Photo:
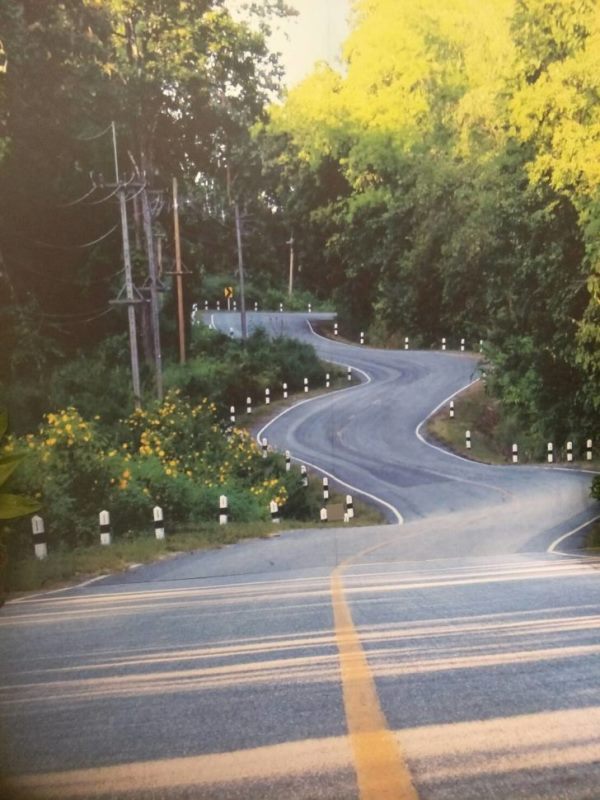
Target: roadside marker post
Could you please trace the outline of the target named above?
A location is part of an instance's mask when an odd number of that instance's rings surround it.
[[[328,520],[328,515],[327,508],[322,508],[320,511],[320,521],[325,524]]]
[[[514,464],[518,463],[518,446],[515,442],[512,446],[512,461]]]
[[[338,324],[336,321],[334,324],[334,335],[337,336],[338,336]]]
[[[326,505],[329,500],[329,488],[328,479],[327,477],[323,477],[322,481],[323,489],[323,501],[325,505]]]
[[[285,467],[287,473],[291,470],[291,454],[289,450],[285,450]]]
[[[471,449],[471,432],[472,431],[468,430],[465,433],[465,439],[466,449]]]
[[[46,558],[48,554],[47,547],[47,541],[44,523],[42,516],[34,515],[31,520],[34,551],[36,558],[41,560]]]
[[[309,384],[308,379],[306,376],[304,379],[304,392],[307,393],[309,392]]]
[[[219,499],[219,524],[223,525],[228,523],[228,499],[226,495],[221,495]]]
[[[165,538],[164,520],[163,509],[156,505],[153,509],[153,515],[155,531],[155,535],[157,540],[164,540]]]
[[[237,301],[235,300],[233,300],[233,311],[236,312],[237,310]]]
[[[591,461],[592,459],[592,440],[588,439],[586,443],[586,460]]]
[[[445,351],[446,349],[446,337],[442,338],[442,351]]]
[[[325,380],[325,386],[328,390],[330,387],[330,373],[326,373]]]
[[[277,503],[274,499],[270,503],[270,507],[271,519],[272,523],[279,523],[280,521],[279,508]]]
[[[552,444],[551,442],[547,444],[547,459],[548,463],[553,463],[554,459],[553,450],[553,442]]]
[[[284,400],[288,398],[288,385],[285,381],[283,384],[283,398]]]
[[[209,307],[208,300],[205,300],[204,305],[205,311],[208,311]]]
[[[230,421],[232,425],[235,424],[236,419],[235,410],[235,406],[231,405],[233,406],[230,406]]]
[[[464,352],[465,350],[465,339],[463,338],[461,338],[460,348],[461,352]]]
[[[347,378],[348,382],[351,382],[352,380],[352,367],[350,366],[348,366],[347,371]]]
[[[266,388],[265,391],[265,404],[268,405],[270,404],[270,388]]]
[[[483,353],[483,345],[484,343],[482,339],[480,339],[479,342],[479,353]]]
[[[346,495],[346,515],[349,520],[354,518],[354,512],[353,499],[351,495]]]
[[[252,400],[250,396],[249,395],[246,399],[246,406],[247,406],[246,410],[248,415],[252,415]]]
[[[283,303],[280,303],[279,306],[279,312],[282,313],[283,311]]]
[[[266,437],[263,437],[262,440],[261,444],[262,450],[262,455],[266,460],[268,453],[268,441]]]
[[[363,331],[361,331],[360,334],[360,344],[361,346],[364,345],[365,341],[365,335]]]
[[[454,419],[455,415],[455,411],[454,402],[452,399],[450,402],[449,413],[449,415],[450,419]]]
[[[312,306],[309,302],[308,307],[308,313],[312,313]]]
[[[216,302],[216,310],[219,311],[220,311],[220,302],[218,299]]]
[[[302,486],[305,488],[307,488],[309,484],[308,479],[307,467],[305,465],[301,465],[300,470],[301,470]]]
[[[112,536],[111,538],[110,514],[108,510],[104,510],[99,513],[99,516],[100,544],[104,546],[111,545]]]
[[[572,462],[573,460],[573,445],[572,441],[568,441],[567,444],[567,462]]]
[[[254,311],[257,312],[258,310],[258,302],[255,301],[254,304]]]
[[[409,337],[405,337],[404,340],[404,350],[408,350],[409,348]]]

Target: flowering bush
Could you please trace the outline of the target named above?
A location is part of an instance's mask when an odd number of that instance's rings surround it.
[[[72,406],[57,413],[47,414],[36,435],[27,435],[22,442],[33,456],[25,461],[19,475],[19,484],[41,502],[42,513],[48,513],[52,521],[52,527],[60,536],[61,540],[73,545],[89,540],[91,533],[96,530],[98,513],[106,504],[114,464],[105,454],[105,439],[98,429],[97,420],[86,422]]]
[[[287,492],[284,485],[279,479],[259,480],[272,467],[271,460],[264,461],[256,445],[246,431],[235,428],[226,432],[218,421],[216,405],[205,398],[196,406],[181,398],[179,390],[171,390],[161,405],[146,410],[138,409],[123,424],[121,430],[121,451],[125,466],[111,496],[111,505],[126,526],[135,527],[143,524],[142,513],[147,517],[148,501],[161,506],[171,521],[190,522],[217,518],[220,494],[226,494],[230,499],[230,512],[236,519],[247,520],[266,516],[270,500],[275,498],[283,504]]]
[[[230,518],[243,521],[267,518],[272,499],[283,507],[298,481],[284,472],[280,457],[272,455],[265,459],[248,433],[240,429],[227,429],[219,422],[215,405],[205,398],[197,405],[192,405],[173,389],[161,404],[135,411],[110,432],[102,429],[99,418],[87,422],[73,407],[46,416],[37,433],[26,436],[22,442],[33,452],[20,477],[22,487],[39,499],[50,535],[71,546],[97,540],[98,514],[101,509],[109,509],[115,530],[146,529],[152,525],[152,506],[160,505],[169,524],[217,520],[220,494],[228,495]]]

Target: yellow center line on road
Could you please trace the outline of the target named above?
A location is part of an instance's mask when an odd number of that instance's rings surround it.
[[[336,640],[339,652],[343,697],[349,737],[359,789],[360,800],[418,800],[406,762],[390,729],[380,704],[374,680],[345,596],[342,578],[342,572],[352,559],[348,559],[337,567],[331,574],[331,590]],[[383,545],[379,545],[353,557],[355,558]]]

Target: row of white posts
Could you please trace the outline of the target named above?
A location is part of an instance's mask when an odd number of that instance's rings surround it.
[[[441,338],[441,351],[447,351],[447,337]],[[194,304],[192,312],[192,323],[195,322],[198,309],[198,305]],[[460,338],[460,351],[465,353],[466,347],[466,342],[465,338]],[[360,330],[359,339],[360,345],[365,345],[365,332]],[[337,322],[334,322],[333,332],[335,336],[339,336],[339,327]],[[409,351],[409,337],[404,337],[404,349]],[[483,340],[479,339],[479,352],[483,353]],[[209,311],[209,304],[207,299],[204,303],[204,310]],[[216,301],[216,310],[220,312],[221,308],[220,301]],[[237,301],[233,299],[233,311],[237,311]],[[283,303],[279,303],[279,311],[281,314],[284,310]],[[256,313],[259,309],[258,302],[254,302],[254,309]],[[312,304],[309,303],[307,307],[308,313],[312,313]]]
[[[34,551],[35,555],[38,559],[42,559],[46,558],[48,553],[47,546],[47,540],[44,521],[41,516],[36,515],[31,518]],[[112,544],[112,531],[110,517],[110,512],[107,510],[102,510],[99,514],[99,524],[100,544],[104,546],[108,546]],[[155,535],[157,540],[165,540],[164,518],[163,509],[158,506],[153,507],[153,516]]]
[[[192,312],[192,323],[195,322],[198,309],[198,304],[194,304]],[[441,351],[447,351],[447,338],[442,336],[441,343]],[[466,342],[465,338],[460,338],[460,351],[465,353],[466,347]],[[359,339],[360,345],[365,345],[365,332],[360,330]],[[339,333],[339,326],[337,322],[334,322],[333,332],[336,337]],[[409,350],[409,337],[404,337],[404,349]],[[479,352],[483,353],[483,340],[479,339]],[[207,299],[204,303],[204,310],[209,311],[209,304]],[[216,301],[216,310],[220,312],[221,308],[220,301]],[[237,311],[237,301],[233,299],[233,311]],[[308,303],[307,308],[308,313],[312,313],[312,304]],[[256,313],[259,309],[258,302],[254,302],[254,310]],[[279,303],[279,311],[281,314],[284,310],[283,303]]]
[[[569,440],[566,444],[566,459],[568,463],[572,463],[574,459],[573,450],[573,442]],[[591,439],[587,439],[586,444],[585,457],[587,461],[592,461],[593,457],[593,444]],[[550,441],[547,445],[547,463],[554,463],[555,459],[554,448],[554,444]],[[513,443],[512,448],[512,463],[519,463],[518,445],[517,443]]]
[[[360,330],[359,339],[360,345],[365,345],[365,332]],[[466,347],[466,342],[465,338],[461,338],[460,343],[460,351],[465,353]],[[441,341],[441,351],[447,351],[447,340],[444,336]],[[409,337],[404,337],[404,350],[409,350],[410,346],[410,342]],[[334,322],[333,330],[334,336],[339,336],[339,327],[337,322]],[[483,346],[484,342],[481,338],[479,341],[479,352],[483,353]]]
[[[586,444],[585,457],[587,461],[592,461],[593,457],[593,444],[592,439],[587,439]],[[566,445],[566,452],[567,462],[570,463],[574,461],[573,450],[573,441],[568,441]],[[547,445],[547,463],[554,463],[554,444],[550,441]],[[518,443],[512,443],[512,463],[519,463],[518,447]],[[465,430],[465,445],[466,449],[471,449],[471,430]],[[449,415],[450,419],[455,419],[455,407],[454,402],[452,399],[449,404]]]
[[[229,419],[231,424],[235,424],[236,420],[236,407],[231,404],[229,411]],[[251,397],[247,395],[246,402],[246,414],[251,415],[253,407],[253,401]],[[282,384],[282,397],[285,401],[289,397],[287,381]],[[265,405],[270,405],[271,401],[271,390],[268,386],[265,390]],[[306,376],[303,380],[303,389],[304,393],[309,393],[309,380]],[[331,377],[330,373],[326,373],[325,378],[325,388],[328,389],[331,387]],[[352,367],[348,366],[347,371],[347,381],[352,383]]]
[[[43,559],[48,556],[47,541],[44,521],[41,516],[35,515],[31,521],[35,557]],[[112,530],[109,510],[104,510],[99,513],[99,525],[100,545],[109,547],[112,543]],[[163,509],[156,505],[153,509],[153,517],[156,540],[165,540],[165,526]],[[228,499],[226,495],[221,495],[219,499],[219,507],[218,520],[221,525],[227,524],[229,520]],[[322,522],[328,522],[327,504],[329,500],[329,488],[328,477],[323,477],[323,507],[320,512],[320,518]],[[347,522],[354,517],[353,499],[351,495],[346,495],[344,522]],[[272,523],[278,523],[281,519],[279,506],[273,499],[269,505]],[[309,484],[307,468],[302,464],[300,468],[303,487],[307,488]],[[291,451],[285,450],[285,469],[287,473],[291,470]],[[268,454],[268,441],[265,436],[260,443],[264,459]]]
[[[198,304],[194,303],[192,307],[192,322],[195,322],[198,311]],[[231,309],[228,308],[227,310],[237,311],[237,300],[233,299],[231,302]],[[206,312],[210,310],[209,301],[205,299],[204,304],[204,311]],[[215,304],[215,311],[221,311],[221,301],[217,300]],[[255,300],[253,308],[255,312],[259,312],[259,304]],[[312,305],[310,302],[307,306],[307,312],[312,314]],[[279,312],[284,313],[284,307],[283,303],[279,303]]]

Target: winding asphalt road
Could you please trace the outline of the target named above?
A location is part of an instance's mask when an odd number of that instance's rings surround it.
[[[597,800],[600,795],[599,562],[565,549],[599,509],[589,499],[590,474],[553,467],[487,467],[443,452],[422,440],[419,425],[432,410],[476,377],[476,358],[465,354],[381,351],[331,342],[312,334],[306,315],[249,314],[251,324],[312,341],[323,358],[352,367],[362,384],[302,402],[272,421],[260,435],[352,489],[379,498],[391,525],[292,532],[211,552],[188,555],[82,586],[12,601],[0,613],[1,722],[0,757],[10,798],[137,798],[393,800],[501,799]],[[222,312],[213,316],[215,326],[236,331],[239,316]]]

